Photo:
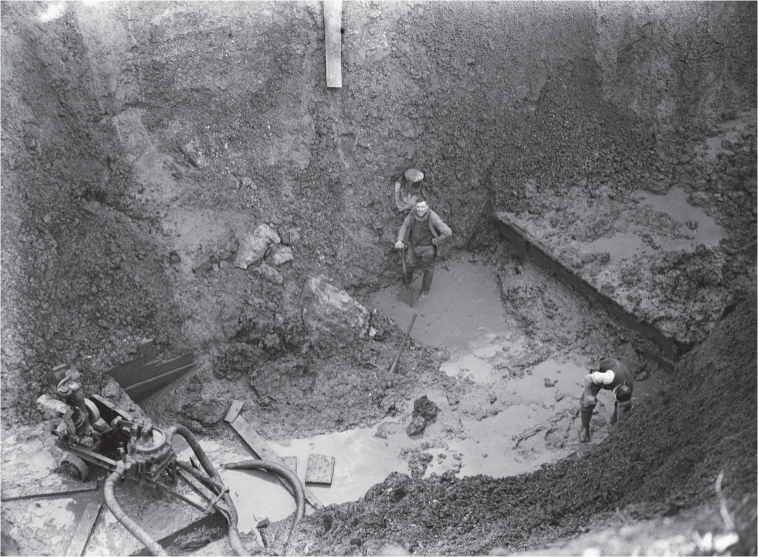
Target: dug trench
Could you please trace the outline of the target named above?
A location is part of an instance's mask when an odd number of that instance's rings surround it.
[[[87,393],[103,395],[160,427],[185,424],[218,463],[248,453],[223,419],[233,400],[245,403],[240,414],[282,456],[297,457],[300,477],[309,453],[335,457],[332,486],[309,486],[326,506],[309,510],[286,549],[284,543],[294,505],[287,491],[261,474],[224,472],[240,510],[242,542],[253,553],[329,554],[648,553],[756,553],[756,6],[752,3],[520,3],[352,2],[342,5],[342,89],[325,87],[323,6],[320,2],[118,3],[2,2],[2,554],[63,554],[97,492],[42,499],[9,497],[15,488],[59,485],[49,420],[33,403],[53,390],[57,365],[76,366]],[[393,182],[409,167],[423,170],[431,207],[454,231],[440,256],[430,297],[405,306],[395,238],[403,217],[395,203]],[[148,488],[124,483],[124,505],[172,554],[232,554],[223,522],[180,509]],[[590,444],[578,443],[578,405],[584,374],[608,354],[626,360],[636,375],[634,412],[611,428],[612,398],[600,396]],[[195,366],[179,379],[135,404],[107,371],[136,358],[148,339],[160,361],[193,352]],[[105,509],[97,517],[83,554],[136,554],[143,549]],[[416,401],[426,396],[437,415],[409,436]],[[414,312],[414,325],[395,372],[389,373]]]

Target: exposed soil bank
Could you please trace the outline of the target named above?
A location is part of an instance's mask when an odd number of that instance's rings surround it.
[[[401,220],[391,201],[391,179],[412,165],[425,171],[433,207],[455,231],[444,257],[461,252],[493,267],[506,309],[535,350],[549,342],[594,358],[612,351],[647,373],[646,341],[556,284],[550,274],[517,259],[491,220],[505,210],[564,248],[634,231],[653,249],[689,235],[678,223],[653,213],[632,222],[626,216],[640,190],[657,194],[681,190],[725,232],[716,246],[650,254],[607,268],[620,254],[567,252],[565,262],[600,288],[627,295],[636,314],[680,339],[689,349],[705,341],[727,302],[755,299],[756,133],[756,4],[744,2],[611,3],[349,2],[343,6],[343,89],[325,89],[322,10],[320,2],[115,3],[2,2],[2,420],[9,433],[42,420],[33,402],[50,388],[52,367],[65,362],[82,370],[88,393],[107,388],[103,371],[130,358],[141,340],[154,338],[163,357],[194,349],[199,364],[194,372],[144,405],[158,424],[184,422],[201,434],[224,437],[219,410],[235,397],[247,401],[245,416],[269,439],[371,426],[399,409],[409,392],[424,391],[446,360],[442,351],[418,346],[406,352],[401,377],[385,376],[404,332],[379,313],[371,315],[374,337],[338,335],[315,338],[303,318],[303,293],[309,278],[324,275],[359,299],[397,280],[398,264],[391,245]],[[738,369],[755,371],[755,337],[728,351],[732,338],[720,335],[682,360],[676,373],[682,389],[636,414],[623,433],[629,451],[612,450],[618,440],[574,464],[560,463],[528,479],[440,478],[419,482],[396,476],[366,499],[380,511],[375,527],[359,521],[374,545],[343,538],[350,529],[309,528],[319,552],[364,552],[396,538],[372,530],[397,515],[386,500],[402,486],[409,506],[428,488],[457,522],[455,528],[426,502],[411,513],[401,539],[421,539],[426,552],[434,534],[446,537],[438,552],[478,552],[497,545],[522,547],[572,532],[593,513],[648,500],[654,509],[667,495],[646,486],[658,482],[688,505],[705,500],[715,472],[724,461],[727,495],[755,490],[754,463],[743,476],[729,466],[755,454],[755,440],[739,427],[724,432],[727,416],[754,415],[756,401],[720,382],[737,368],[704,379],[705,362],[739,357]],[[248,234],[265,222],[278,239],[262,260],[241,269],[234,261]],[[644,482],[635,492],[617,490],[619,473]],[[467,510],[450,499],[464,493],[483,504]],[[487,534],[467,524],[478,515],[494,528]],[[670,461],[671,446],[699,456]],[[754,309],[733,316],[747,330]],[[335,520],[348,520],[352,507],[333,509]],[[594,492],[585,487],[599,468],[603,474]],[[491,493],[516,493],[499,506]],[[691,423],[701,424],[697,440],[687,432]],[[459,390],[451,377],[443,388]]]

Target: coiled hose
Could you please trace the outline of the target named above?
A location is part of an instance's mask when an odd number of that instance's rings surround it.
[[[289,544],[289,541],[299,522],[305,514],[305,498],[303,486],[296,474],[287,467],[271,461],[261,460],[249,460],[233,463],[226,463],[222,465],[226,469],[261,469],[278,474],[284,478],[292,487],[296,503],[296,511],[290,528],[285,546]]]
[[[107,506],[111,512],[122,525],[149,550],[152,555],[167,556],[166,552],[156,541],[125,513],[116,500],[114,490],[114,485],[117,480],[121,480],[125,472],[115,471],[108,476],[104,485],[104,499]]]
[[[192,433],[189,429],[182,425],[176,425],[169,429],[168,436],[170,442],[174,434],[178,434],[185,439],[196,455],[201,465],[208,475],[219,484],[223,484],[223,480],[212,464]],[[230,495],[227,491],[223,496],[222,499],[229,509],[229,540],[232,548],[236,555],[241,556],[248,555],[244,547],[239,536],[238,525],[238,516],[234,505]]]

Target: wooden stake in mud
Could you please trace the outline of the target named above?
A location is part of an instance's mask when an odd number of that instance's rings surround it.
[[[418,313],[414,313],[410,322],[409,326],[402,343],[398,353],[389,371],[391,373],[395,372],[399,361],[400,356],[408,339]]]

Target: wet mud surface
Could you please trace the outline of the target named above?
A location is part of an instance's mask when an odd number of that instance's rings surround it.
[[[666,513],[703,510],[687,524],[713,528],[714,480],[723,469],[725,498],[743,525],[745,493],[755,506],[755,422],[755,336],[756,246],[755,5],[751,3],[420,3],[345,2],[343,12],[343,89],[327,90],[323,74],[323,23],[318,2],[183,3],[2,3],[2,427],[14,450],[3,448],[3,484],[15,463],[31,457],[31,468],[19,467],[20,482],[53,481],[45,443],[23,433],[44,421],[34,402],[55,383],[51,370],[60,363],[78,367],[88,393],[109,391],[108,368],[132,359],[145,339],[153,339],[160,358],[195,352],[196,369],[141,404],[156,425],[185,424],[220,455],[237,440],[221,421],[232,399],[244,401],[243,417],[282,452],[303,459],[310,450],[337,457],[335,485],[321,490],[330,507],[308,515],[291,551],[300,554],[375,554],[388,544],[418,554],[461,554],[532,549],[580,535],[590,524],[639,527],[664,537]],[[392,182],[410,166],[425,171],[431,206],[453,229],[430,296],[411,310],[399,303],[399,261],[392,247],[401,219],[392,202]],[[608,353],[628,361],[635,372],[639,401],[628,422],[609,430],[610,400],[600,398],[592,446],[578,447],[575,434],[581,374]],[[497,216],[506,213],[561,264],[641,320],[681,343],[679,362],[661,362],[659,346],[530,261],[503,237]],[[3,547],[30,553],[63,553],[82,504],[51,502],[3,505]],[[304,317],[306,285],[320,274],[371,312],[364,331],[314,331]],[[174,541],[175,553],[229,554],[216,525]],[[407,437],[415,400],[425,395],[440,408],[420,438]],[[265,254],[246,267],[237,265],[242,247],[262,224],[268,228]],[[395,375],[388,373],[414,310],[418,320]],[[279,553],[287,519],[269,528],[268,553]],[[133,545],[105,533],[101,551],[118,553]],[[617,533],[583,542],[612,553]],[[59,537],[43,538],[26,523],[59,528]],[[153,502],[141,504],[136,491],[134,509],[149,519]]]

